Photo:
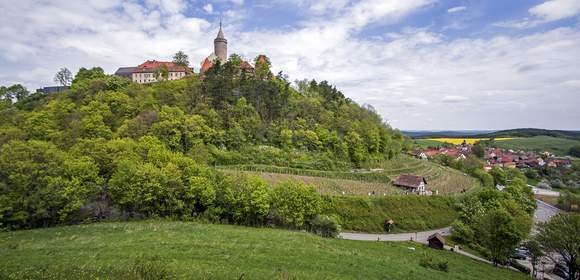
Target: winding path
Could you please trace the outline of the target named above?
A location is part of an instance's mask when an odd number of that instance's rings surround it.
[[[344,232],[340,234],[340,237],[344,239],[366,241],[411,241],[411,240],[423,243],[427,243],[427,238],[431,235],[438,233],[444,236],[450,235],[451,231],[451,227],[446,227],[444,228],[427,231],[409,233],[389,234],[380,234],[362,233]]]
[[[412,240],[417,242],[426,243],[429,236],[436,233],[446,236],[451,234],[451,227],[446,227],[444,228],[427,231],[406,233],[392,234],[360,233],[356,232],[342,232],[340,235],[341,238],[350,240],[369,241],[410,241]],[[553,216],[562,211],[540,200],[536,200],[537,205],[537,209],[534,214],[534,223],[543,222],[547,221]]]

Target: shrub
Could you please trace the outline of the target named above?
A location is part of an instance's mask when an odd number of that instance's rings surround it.
[[[309,221],[309,231],[313,233],[323,237],[334,238],[338,237],[339,233],[340,233],[341,227],[338,223],[335,218],[324,215],[318,215]]]
[[[445,272],[449,272],[449,264],[447,260],[445,259],[439,260],[435,260],[432,255],[425,253],[420,260],[419,263],[422,267],[429,268]]]
[[[272,209],[271,214],[274,221],[278,224],[295,228],[301,228],[307,220],[314,217],[321,212],[322,206],[322,198],[313,187],[308,186],[301,182],[289,181],[280,184],[273,189],[271,199],[271,205]]]

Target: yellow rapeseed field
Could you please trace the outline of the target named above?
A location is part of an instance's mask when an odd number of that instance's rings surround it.
[[[469,144],[473,144],[479,141],[485,140],[489,140],[491,138],[431,138],[430,140],[448,143],[456,145],[462,144],[464,140],[465,141]],[[510,140],[514,138],[496,138],[494,140],[499,141],[506,140]]]

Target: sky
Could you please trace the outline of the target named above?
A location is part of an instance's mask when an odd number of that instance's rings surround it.
[[[191,65],[198,71],[201,61],[213,51],[213,42],[222,18],[229,54],[236,53],[249,60],[259,54],[266,54],[271,60],[275,74],[282,70],[291,80],[312,79],[328,81],[357,103],[371,105],[391,126],[404,130],[433,130],[504,129],[526,127],[580,130],[580,0],[359,0],[110,0],[72,1],[68,0],[0,0],[0,85],[23,84],[32,90],[42,86],[54,85],[53,76],[63,66],[75,73],[81,67],[101,66],[107,73],[113,73],[118,67],[135,66],[149,59],[170,60],[175,52],[182,50],[189,55]]]

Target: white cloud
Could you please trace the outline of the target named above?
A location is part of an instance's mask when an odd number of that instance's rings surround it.
[[[504,21],[493,24],[498,27],[524,29],[535,27],[542,24],[575,16],[580,14],[580,0],[549,0],[533,7],[528,10],[531,17],[515,20]]]
[[[212,14],[214,10],[213,9],[213,5],[210,3],[207,4],[203,6],[204,11],[205,11],[210,14]]]
[[[317,16],[290,29],[249,31],[232,21],[224,28],[229,42],[229,50],[250,58],[262,53],[271,57],[275,73],[282,70],[293,79],[313,78],[331,82],[355,102],[372,104],[385,119],[403,129],[487,129],[514,127],[580,128],[577,122],[580,118],[577,71],[580,67],[580,31],[576,26],[517,36],[494,36],[485,39],[471,38],[447,39],[445,35],[422,28],[406,28],[372,39],[359,36],[358,31],[371,24],[388,24],[430,5],[431,1],[378,1],[366,0],[331,12],[324,22]],[[178,50],[185,50],[197,71],[201,59],[211,53],[217,27],[203,19],[184,15],[185,5],[165,5],[160,1],[137,2],[104,0],[81,3],[63,0],[34,3],[23,1],[0,5],[4,15],[0,19],[0,39],[0,79],[6,84],[21,82],[32,88],[52,84],[53,73],[65,66],[74,71],[80,67],[101,66],[111,74],[117,67],[135,65],[147,59],[168,59]]]
[[[545,21],[553,21],[562,19],[574,16],[580,14],[580,0],[550,0],[529,9],[529,13]]]
[[[464,101],[468,101],[466,100],[470,99],[464,96],[452,95],[447,95],[443,97],[442,101],[448,103],[458,103]]]
[[[451,14],[451,13],[455,13],[460,12],[467,10],[467,7],[463,6],[458,6],[450,8],[446,11]]]

